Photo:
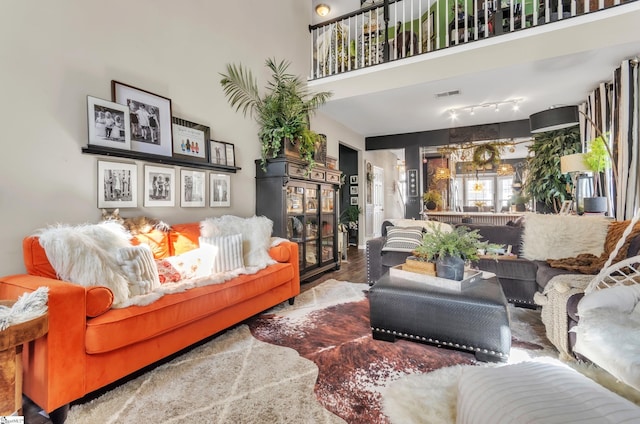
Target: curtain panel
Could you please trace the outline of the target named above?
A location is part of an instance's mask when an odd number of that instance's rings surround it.
[[[602,181],[605,195],[608,199],[608,214],[621,221],[632,218],[640,206],[640,95],[640,75],[638,71],[638,59],[624,61],[613,73],[613,82],[601,83],[588,97],[585,103],[580,106],[581,115],[580,124],[583,151],[587,151],[589,142],[603,133],[613,155],[612,166],[616,167],[618,181],[615,181],[614,174],[611,169],[605,171]]]

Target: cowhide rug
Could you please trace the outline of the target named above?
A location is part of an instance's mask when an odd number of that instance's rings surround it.
[[[477,364],[473,354],[399,339],[394,343],[373,340],[369,323],[368,285],[330,280],[301,294],[293,306],[283,305],[249,321],[248,325],[254,337],[262,341],[295,349],[301,356],[315,362],[319,369],[318,379],[314,389],[319,402],[330,411],[351,423],[375,424],[392,422],[383,410],[382,397],[387,387],[404,377],[415,375],[423,375],[442,368]],[[512,358],[526,358],[532,355],[554,355],[550,344],[544,342],[544,331],[537,311],[524,310],[516,311],[512,308]]]

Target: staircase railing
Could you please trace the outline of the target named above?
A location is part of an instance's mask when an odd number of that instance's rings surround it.
[[[384,0],[349,14],[309,27],[311,34],[311,79],[316,79],[430,52],[470,42],[555,22],[637,0],[413,0]]]

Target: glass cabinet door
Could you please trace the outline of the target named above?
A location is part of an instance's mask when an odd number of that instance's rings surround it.
[[[334,205],[335,189],[328,187],[322,187],[322,213],[334,213]]]
[[[286,188],[286,208],[287,214],[299,214],[303,213],[304,207],[304,186],[291,185]]]
[[[318,211],[318,190],[315,188],[311,188],[307,187],[305,191],[305,206],[306,204],[305,212],[309,214],[316,214]]]

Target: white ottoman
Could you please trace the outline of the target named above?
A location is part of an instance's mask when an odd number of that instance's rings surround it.
[[[457,423],[472,424],[489,424],[538,423],[542,424],[591,423],[640,423],[640,407],[612,392],[558,361],[546,362],[528,362],[491,368],[475,367],[463,371],[458,383]]]

